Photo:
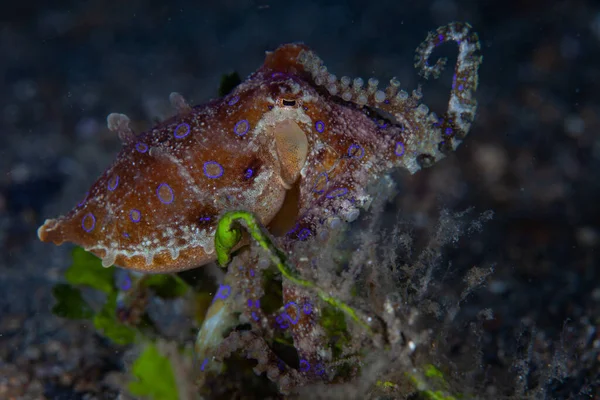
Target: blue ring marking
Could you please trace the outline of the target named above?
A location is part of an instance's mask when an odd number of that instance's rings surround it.
[[[156,192],[156,194],[159,200],[164,204],[171,204],[174,200],[174,193],[171,187],[166,183],[162,183],[157,187]],[[160,191],[162,187],[166,187],[167,188],[169,192],[171,197],[170,200],[166,200],[161,196]]]
[[[315,179],[312,191],[315,193],[320,194],[324,192],[326,190],[324,189],[320,190],[316,190],[316,189],[320,182],[319,182],[322,176],[323,177],[325,178],[324,186],[326,186],[328,184],[329,180],[327,172],[320,172]]]
[[[285,236],[291,236],[292,234],[296,232],[299,227],[299,225],[297,222],[296,225],[285,234]]]
[[[180,139],[185,137],[190,134],[191,128],[190,130],[190,125],[186,123],[181,123],[175,128],[174,133],[174,137]],[[179,132],[181,127],[185,127],[186,129],[185,133],[180,134]]]
[[[129,216],[131,221],[135,223],[136,223],[140,222],[141,218],[141,213],[140,211],[136,209],[132,209],[130,212]]]
[[[82,219],[82,224],[81,222],[82,228],[83,230],[89,233],[90,232],[95,228],[96,223],[96,219],[92,212],[88,212]],[[85,227],[86,223],[86,219],[89,217],[92,221],[92,225],[89,229]]]
[[[135,149],[140,153],[144,153],[148,151],[148,147],[145,143],[139,142],[137,144],[136,142]]]
[[[244,119],[237,122],[234,127],[234,133],[238,136],[243,136],[248,132],[250,125],[248,121]],[[239,126],[242,125],[242,127]]]
[[[289,301],[284,307],[284,311],[283,315],[285,319],[286,316],[288,320],[294,325],[298,323],[300,316],[300,310],[298,306],[294,301]],[[293,304],[296,308],[296,319],[294,320],[291,318],[287,312],[287,309]]]
[[[330,191],[326,196],[327,199],[332,199],[344,196],[345,195],[348,193],[348,190],[349,189],[341,187],[343,188],[335,188]]]
[[[299,370],[302,372],[306,372],[310,370],[310,365],[307,360],[301,359],[300,362],[299,366]],[[305,365],[303,368],[303,364]]]
[[[395,154],[399,157],[403,155],[405,151],[404,145],[402,142],[398,141],[399,142],[396,142],[395,150]],[[399,150],[400,147],[400,152]]]
[[[87,193],[86,191],[84,198],[76,205],[79,207],[83,206],[89,195],[89,191]]]
[[[234,96],[226,103],[230,106],[231,106],[235,104],[239,101],[239,96],[236,95]]]
[[[244,174],[245,179],[250,179],[253,175],[254,172],[253,171],[251,168],[248,168],[246,171],[245,176]]]
[[[325,129],[325,125],[323,121],[320,120],[315,123],[315,128],[319,133],[323,133],[324,129]]]
[[[353,144],[349,146],[347,152],[348,156],[351,158],[361,159],[364,156],[365,152],[361,145],[355,144]],[[355,150],[358,150],[356,149],[360,149],[360,156],[358,156],[355,154]]]
[[[115,176],[109,180],[108,185],[108,189],[109,191],[113,191],[118,187],[119,181],[119,175],[117,175]],[[113,185],[113,181],[114,179],[114,183]]]
[[[120,289],[124,291],[128,291],[131,288],[132,284],[131,280],[128,273],[125,273],[119,286],[120,286]]]
[[[204,163],[203,169],[205,176],[211,179],[215,179],[219,178],[223,175],[224,171],[224,169],[222,165],[215,161],[208,161]],[[210,165],[217,165],[220,170],[218,174],[216,175],[210,174],[207,170],[207,166],[209,166]]]
[[[297,235],[297,240],[303,241],[307,239],[311,236],[312,232],[309,228],[303,228]]]
[[[209,360],[208,358],[205,358],[202,363],[200,368],[203,373],[205,368]]]
[[[277,323],[279,326],[279,328],[284,330],[288,328],[289,326],[285,321],[282,315],[277,315],[275,319]]]
[[[451,127],[447,127],[445,130],[445,134],[447,135],[451,135],[453,133],[453,129]]]
[[[228,285],[220,285],[218,290],[213,299],[213,302],[219,298],[225,300],[231,293],[231,287]],[[224,295],[223,291],[227,291],[226,295],[225,293]]]
[[[257,316],[255,312],[252,312],[251,314],[252,318],[256,321],[259,321],[260,319],[261,318]]]
[[[311,314],[312,310],[312,305],[308,301],[304,304],[303,309],[304,313],[307,315]]]
[[[326,373],[324,365],[320,363],[319,363],[314,367],[314,368],[317,375],[321,376]]]

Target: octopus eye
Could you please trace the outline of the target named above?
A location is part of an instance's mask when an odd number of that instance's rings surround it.
[[[282,98],[278,99],[278,105],[281,107],[296,107],[300,105],[300,101],[299,101],[295,99],[285,99]]]

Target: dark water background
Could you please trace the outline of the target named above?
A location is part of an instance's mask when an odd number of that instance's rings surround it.
[[[473,242],[463,244],[456,259],[465,264],[494,263],[496,272],[488,286],[470,299],[470,308],[492,308],[497,316],[489,330],[492,350],[534,327],[537,335],[570,345],[562,363],[572,376],[557,384],[551,398],[592,398],[599,385],[600,311],[600,95],[600,2],[578,0],[560,1],[315,1],[231,0],[209,1],[4,1],[0,13],[0,336],[0,396],[12,392],[30,399],[43,392],[48,398],[74,399],[101,389],[109,399],[109,372],[123,367],[113,348],[94,333],[93,327],[58,320],[51,315],[51,287],[70,263],[70,248],[39,243],[35,231],[44,219],[67,212],[111,161],[121,146],[117,137],[106,130],[105,117],[110,112],[126,113],[140,132],[172,113],[167,95],[176,90],[196,105],[216,96],[220,75],[235,70],[245,77],[262,63],[264,52],[289,41],[302,41],[312,47],[335,75],[377,77],[384,82],[396,75],[408,91],[420,83],[412,65],[414,50],[430,30],[454,20],[470,22],[480,36],[484,61],[480,70],[479,113],[470,134],[458,151],[431,170],[398,178],[403,195],[395,201],[404,214],[432,224],[441,207],[458,211],[471,206],[478,212],[494,210],[495,218]],[[436,111],[443,111],[451,81],[451,70],[438,81],[425,84],[423,101]],[[452,58],[455,48],[449,45],[439,52]]]

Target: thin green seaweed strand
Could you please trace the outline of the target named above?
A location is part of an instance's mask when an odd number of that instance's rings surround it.
[[[217,260],[220,265],[224,267],[231,261],[230,252],[239,242],[242,236],[241,230],[236,226],[243,222],[250,235],[269,255],[272,262],[276,265],[282,276],[299,286],[315,289],[320,298],[329,304],[341,310],[370,333],[372,333],[371,329],[365,322],[361,320],[353,309],[343,302],[330,295],[310,281],[301,278],[294,274],[291,269],[287,264],[285,256],[273,243],[256,218],[252,213],[245,211],[231,211],[223,215],[218,223],[215,238],[215,244],[217,255]]]

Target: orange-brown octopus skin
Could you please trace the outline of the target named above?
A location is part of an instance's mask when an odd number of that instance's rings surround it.
[[[159,273],[175,272],[203,265],[216,259],[213,238],[220,215],[229,210],[246,210],[255,213],[263,224],[284,229],[277,241],[285,248],[297,240],[313,240],[333,217],[353,221],[371,198],[364,188],[392,168],[403,167],[412,173],[441,159],[449,151],[454,150],[467,133],[476,110],[473,94],[477,86],[477,69],[481,60],[476,35],[469,33],[469,25],[455,23],[441,28],[419,48],[417,64],[425,76],[439,74],[440,66],[430,67],[426,61],[434,47],[449,40],[459,43],[459,54],[448,110],[440,119],[419,103],[421,95],[417,90],[411,95],[401,90],[395,78],[385,90],[378,90],[376,80],[370,79],[366,85],[361,79],[338,78],[328,72],[318,57],[303,44],[287,44],[267,54],[264,65],[226,97],[195,107],[189,106],[180,94],[172,93],[170,99],[177,112],[176,116],[137,136],[129,127],[129,119],[124,114],[110,114],[107,119],[109,129],[117,133],[124,144],[115,161],[92,186],[81,201],[67,215],[48,220],[37,230],[40,240],[57,244],[72,242],[100,257],[104,266],[115,265],[144,272]]]

